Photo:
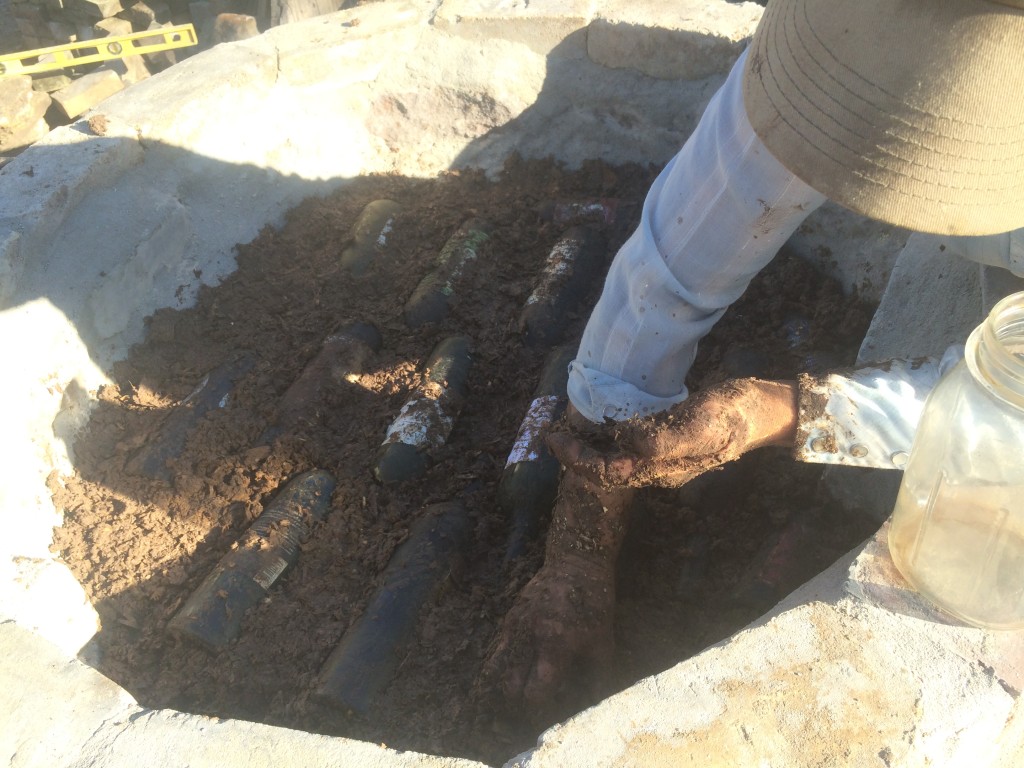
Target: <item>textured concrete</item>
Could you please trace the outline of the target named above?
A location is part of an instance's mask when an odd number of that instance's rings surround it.
[[[845,559],[789,597],[774,613],[722,643],[664,673],[651,677],[542,735],[537,749],[508,763],[518,768],[570,768],[576,766],[930,766],[1007,766],[1020,764],[1024,707],[1020,701],[1020,678],[1024,649],[1021,633],[991,633],[954,624],[908,590],[889,559],[884,529],[854,558]]]
[[[95,630],[95,615],[71,575],[49,550],[52,527],[61,521],[45,485],[73,468],[72,442],[110,365],[142,338],[145,317],[158,308],[188,306],[202,285],[215,285],[234,269],[234,249],[307,196],[324,194],[360,174],[376,172],[428,177],[453,167],[478,166],[495,175],[510,153],[555,157],[573,167],[594,156],[613,162],[664,163],[684,141],[760,13],[757,5],[726,2],[637,3],[572,0],[388,0],[282,27],[246,41],[219,45],[105,100],[99,110],[43,139],[0,170],[0,350],[9,363],[1,380],[0,509],[0,676],[7,683],[0,706],[0,745],[12,765],[465,765],[469,763],[250,724],[145,710],[72,656]],[[912,612],[887,598],[899,586],[878,543],[806,586],[771,615],[724,643],[609,700],[545,735],[537,750],[517,761],[531,766],[668,764],[863,765],[960,765],[1012,765],[1021,756],[1020,633],[992,636]],[[889,271],[906,235],[826,207],[802,231],[804,251],[839,269],[849,287]]]

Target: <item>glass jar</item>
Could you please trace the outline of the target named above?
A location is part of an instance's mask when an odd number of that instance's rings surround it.
[[[999,302],[966,342],[965,359],[943,377],[928,397],[905,471],[890,525],[889,544],[893,560],[902,574],[920,593],[946,611],[975,626],[997,629],[1024,628],[1024,293],[1014,294]]]

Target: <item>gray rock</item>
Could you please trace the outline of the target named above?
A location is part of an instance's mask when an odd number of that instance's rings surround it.
[[[16,151],[37,141],[49,132],[49,127],[43,118],[51,101],[50,97],[44,92],[33,90],[31,76],[23,75],[0,79],[0,152]]]

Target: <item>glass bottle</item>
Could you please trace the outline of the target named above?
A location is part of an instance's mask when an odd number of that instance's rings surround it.
[[[927,400],[901,484],[889,531],[890,552],[898,569],[920,593],[946,611],[974,626],[995,629],[1024,628],[1024,293],[1016,293],[999,302],[967,340],[964,359],[940,381]]]

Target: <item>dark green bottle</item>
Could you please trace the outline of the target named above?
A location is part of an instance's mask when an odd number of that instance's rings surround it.
[[[604,236],[593,228],[580,226],[567,230],[551,249],[537,285],[529,297],[520,315],[519,326],[528,345],[541,345],[557,343],[564,337],[567,315],[578,308],[597,278],[602,275],[607,246]]]
[[[405,481],[422,473],[431,465],[430,453],[445,444],[465,400],[468,374],[471,366],[470,341],[467,337],[457,336],[447,338],[437,345],[427,362],[425,381],[421,389],[407,401],[390,427],[378,452],[374,469],[375,479],[386,485]]]
[[[450,301],[456,290],[458,281],[470,263],[477,258],[480,246],[489,239],[492,227],[487,221],[475,218],[465,222],[447,241],[439,255],[433,270],[422,279],[406,303],[404,310],[405,321],[408,327],[415,329],[432,322],[438,322],[446,317],[450,310]]]
[[[357,276],[363,274],[371,265],[374,260],[386,251],[388,238],[393,228],[395,219],[402,209],[400,204],[387,198],[371,202],[364,208],[351,231],[349,244],[342,252],[340,259],[342,268]]]
[[[345,325],[325,338],[320,350],[284,394],[277,407],[273,425],[265,431],[261,439],[267,441],[280,434],[294,432],[310,422],[316,420],[328,391],[344,386],[363,371],[366,363],[380,349],[382,341],[378,330],[370,323],[354,322]]]
[[[547,448],[544,438],[549,427],[563,415],[568,402],[566,391],[569,364],[575,356],[576,347],[572,345],[558,348],[548,355],[532,402],[522,422],[499,483],[497,495],[499,507],[508,517],[510,529],[504,558],[507,563],[522,555],[538,534],[542,521],[549,515],[557,495],[561,469],[558,461]]]
[[[171,471],[167,461],[180,456],[190,433],[207,413],[226,406],[231,392],[239,379],[251,369],[255,362],[255,357],[247,353],[238,358],[223,364],[207,374],[193,392],[171,409],[162,426],[156,439],[142,447],[126,464],[126,469],[129,473],[166,481],[171,481]]]
[[[330,510],[335,481],[331,475],[321,470],[314,470],[295,477],[282,488],[231,551],[227,553],[172,619],[168,627],[175,635],[214,651],[223,648],[238,635],[245,613],[263,599],[276,581],[298,559],[301,543],[306,540],[314,523],[323,520]]]
[[[398,547],[381,577],[383,584],[373,596],[361,616],[347,631],[321,670],[321,681],[313,695],[322,702],[341,709],[364,713],[392,679],[416,628],[423,607],[432,601],[448,576],[454,556],[462,549],[469,536],[471,525],[462,505],[455,501],[426,506],[421,517],[410,529],[408,538]]]

